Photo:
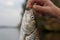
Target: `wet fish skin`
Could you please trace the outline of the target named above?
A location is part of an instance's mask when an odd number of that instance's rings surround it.
[[[20,40],[29,40],[29,39],[33,40],[36,39],[36,36],[37,36],[36,33],[38,34],[38,31],[36,30],[37,29],[35,24],[37,23],[35,22],[35,18],[34,18],[33,10],[32,9],[27,11],[27,10],[25,11],[24,16],[23,16],[22,25],[21,25],[21,30],[20,30]],[[29,36],[31,35],[33,35],[33,36],[30,36],[35,39],[31,39]],[[34,32],[36,30],[36,32]],[[27,39],[29,37],[29,39]],[[27,38],[26,37],[27,37]],[[39,37],[38,38],[39,38]]]
[[[35,31],[33,33],[26,37],[26,40],[40,40],[40,35],[37,29],[35,29]]]

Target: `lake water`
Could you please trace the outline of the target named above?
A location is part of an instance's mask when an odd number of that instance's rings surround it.
[[[19,38],[19,29],[17,28],[0,28],[0,40],[18,40]]]
[[[19,40],[19,32],[20,32],[18,28],[0,28],[0,40]],[[48,32],[50,33],[46,32],[48,33],[44,32],[42,33],[41,34],[41,39],[39,40],[60,40],[60,33],[55,33],[57,32],[53,33],[55,32]]]

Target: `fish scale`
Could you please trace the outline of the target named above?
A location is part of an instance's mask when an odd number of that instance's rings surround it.
[[[26,10],[24,14],[21,27],[20,32],[20,40],[40,40],[40,35],[38,30],[36,26],[36,23],[35,18],[33,12],[33,10],[31,8],[30,10]]]
[[[26,40],[40,40],[40,35],[38,31],[37,30],[36,28],[33,33],[26,37]]]

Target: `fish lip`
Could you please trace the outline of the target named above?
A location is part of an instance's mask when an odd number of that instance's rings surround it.
[[[27,11],[31,9],[32,8],[26,8]]]

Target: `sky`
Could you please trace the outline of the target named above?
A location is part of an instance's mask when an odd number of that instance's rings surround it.
[[[17,26],[17,24],[19,24],[21,18],[22,6],[23,2],[24,4],[24,0],[0,0],[0,26]]]

